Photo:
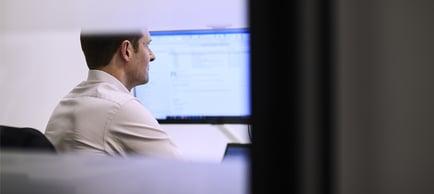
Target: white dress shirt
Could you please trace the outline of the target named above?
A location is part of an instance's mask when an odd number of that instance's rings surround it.
[[[76,152],[115,155],[140,154],[154,157],[175,158],[179,158],[180,156],[177,148],[153,116],[128,90],[121,82],[111,75],[105,72],[97,70],[90,70],[88,74],[88,79],[77,86],[65,97],[62,99],[53,112],[46,129],[45,134],[59,152]]]

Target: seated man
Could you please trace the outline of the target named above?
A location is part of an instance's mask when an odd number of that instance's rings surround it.
[[[138,154],[155,157],[172,158],[180,158],[177,148],[153,116],[130,92],[133,87],[147,83],[149,79],[149,62],[155,60],[155,56],[149,47],[151,40],[148,30],[143,32],[119,34],[80,34],[81,45],[89,70],[87,80],[79,84],[66,96],[59,103],[52,114],[47,125],[45,134],[59,152],[70,152],[93,153],[111,155],[117,155]]]

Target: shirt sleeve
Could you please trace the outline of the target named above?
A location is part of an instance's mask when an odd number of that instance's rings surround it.
[[[171,141],[168,135],[161,127],[154,117],[141,103],[136,100],[131,100],[121,106],[119,110],[115,113],[108,132],[110,137],[114,138],[114,141],[120,144],[124,152],[128,154],[137,154],[160,158],[181,159],[181,156],[176,145]]]

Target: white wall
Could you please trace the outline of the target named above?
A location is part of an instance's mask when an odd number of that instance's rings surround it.
[[[50,115],[58,101],[73,87],[87,77],[87,68],[80,48],[79,37],[80,28],[84,27],[97,30],[116,30],[147,26],[149,30],[192,29],[203,29],[221,27],[246,27],[247,23],[246,14],[246,0],[187,0],[183,1],[171,0],[150,0],[144,1],[136,0],[122,1],[122,5],[117,1],[105,1],[67,0],[63,1],[49,0],[34,1],[26,0],[1,0],[0,5],[0,98],[1,105],[0,118],[0,124],[5,125],[34,127],[43,131]],[[170,135],[187,157],[193,160],[219,161],[223,153],[225,144],[229,141],[249,142],[245,125],[233,125],[223,126],[229,128],[234,137],[229,137],[220,131],[221,126],[211,125],[164,125]],[[98,7],[99,12],[95,13],[92,9]]]

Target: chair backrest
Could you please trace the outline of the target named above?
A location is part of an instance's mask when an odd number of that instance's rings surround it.
[[[21,151],[37,151],[56,152],[56,150],[52,143],[49,141],[43,133],[36,129],[27,127],[23,127],[1,126],[0,124],[0,149],[5,150],[5,149]]]

